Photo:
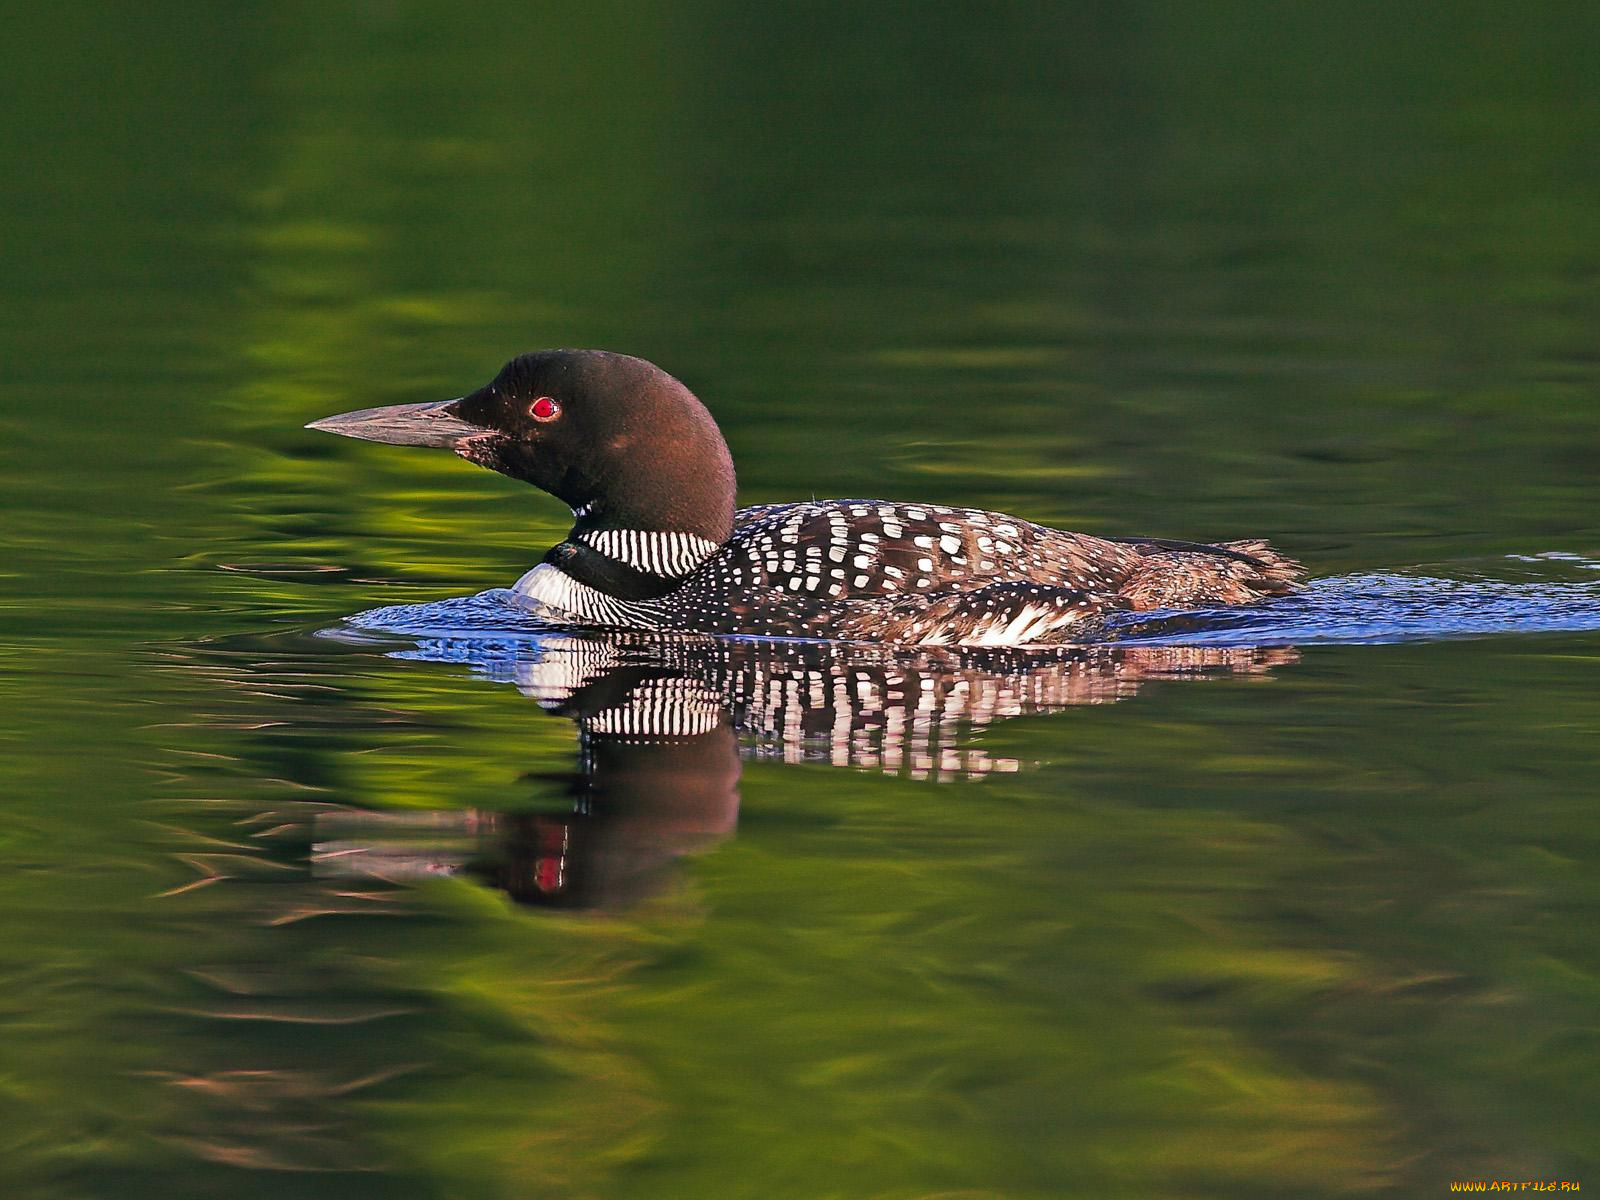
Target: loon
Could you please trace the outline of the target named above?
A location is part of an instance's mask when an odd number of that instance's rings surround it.
[[[572,529],[511,590],[519,605],[562,627],[929,645],[1016,646],[1072,642],[1112,612],[1235,605],[1290,591],[1304,571],[1261,540],[1207,544],[1152,538],[1103,538],[1046,527],[1007,514],[938,504],[846,499],[735,508],[735,471],[727,446],[711,414],[684,384],[646,360],[608,351],[561,349],[511,359],[490,384],[457,399],[358,410],[314,421],[309,428],[376,442],[449,449],[468,461],[540,488],[565,502],[575,515]]]

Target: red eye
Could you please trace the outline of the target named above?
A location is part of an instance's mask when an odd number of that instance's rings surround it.
[[[561,410],[559,404],[552,398],[548,396],[540,396],[532,403],[529,409],[530,416],[537,421],[546,422],[556,419],[560,414]]]

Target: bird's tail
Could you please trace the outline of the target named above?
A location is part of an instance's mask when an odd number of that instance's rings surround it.
[[[1247,603],[1266,596],[1290,593],[1306,572],[1300,563],[1281,554],[1263,540],[1241,540],[1214,544],[1180,543],[1152,540],[1129,540],[1142,555],[1141,563],[1120,591],[1121,598],[1136,612],[1164,608],[1188,608]]]

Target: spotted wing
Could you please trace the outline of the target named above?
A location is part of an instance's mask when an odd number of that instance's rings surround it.
[[[1051,529],[1009,516],[982,510],[868,500],[839,500],[752,508],[739,512],[733,540],[752,585],[835,599],[860,599],[968,591],[1000,582],[1030,583],[1098,595],[1114,594],[1138,563],[1140,556],[1132,549],[1089,536]]]

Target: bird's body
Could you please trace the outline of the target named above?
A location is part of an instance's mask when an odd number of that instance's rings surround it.
[[[1016,645],[1068,640],[1112,610],[1239,604],[1285,587],[1292,577],[1287,563],[1259,542],[1229,547],[1238,557],[1224,557],[1208,548],[1172,551],[1066,532],[984,510],[869,500],[839,500],[770,505],[738,510],[730,539],[719,544],[639,531],[578,532],[518,583],[513,593],[567,625],[777,637],[947,645]],[[626,600],[576,580],[562,561],[585,554],[606,555],[674,585],[659,595]]]
[[[1072,641],[1112,611],[1237,605],[1291,589],[1301,568],[1259,541],[1210,545],[1149,539],[1107,539],[1049,528],[1005,514],[933,504],[840,499],[734,509],[733,466],[715,422],[683,385],[644,361],[598,351],[555,351],[514,359],[487,388],[452,402],[368,410],[315,423],[317,427],[374,440],[449,447],[466,459],[545,488],[573,506],[574,528],[513,589],[520,601],[562,626],[937,645],[1020,645]]]

